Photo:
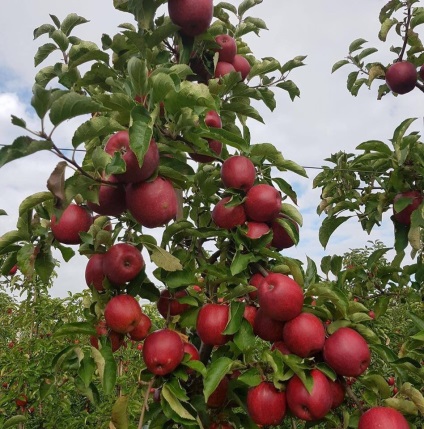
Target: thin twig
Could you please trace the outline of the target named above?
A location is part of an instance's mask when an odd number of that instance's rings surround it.
[[[144,421],[144,418],[145,412],[148,408],[148,401],[150,393],[150,389],[151,389],[155,380],[155,377],[153,377],[149,382],[147,386],[142,409],[138,425],[138,429],[142,429]]]

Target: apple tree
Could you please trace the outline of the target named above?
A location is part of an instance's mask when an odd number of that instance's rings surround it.
[[[265,21],[252,15],[259,0],[244,0],[235,4],[208,0],[114,0],[115,9],[133,17],[114,36],[103,34],[100,47],[75,35],[86,19],[74,13],[35,28],[33,37],[49,39],[35,53],[35,66],[51,61],[36,73],[31,103],[41,123],[38,130],[29,130],[24,119],[12,115],[12,122],[25,133],[0,151],[0,166],[40,151],[52,151],[60,160],[47,180],[47,190],[27,197],[20,205],[16,229],[0,237],[3,276],[18,266],[22,291],[29,296],[36,283],[46,299],[56,266],[56,250],[69,265],[76,251],[88,258],[77,312],[70,303],[68,309],[76,318],[56,325],[52,338],[76,338],[44,362],[68,378],[53,377],[43,395],[34,394],[38,406],[47,401],[52,412],[39,418],[52,424],[57,392],[73,388],[73,399],[83,396],[89,410],[84,424],[91,427],[128,428],[255,428],[263,426],[373,428],[386,418],[398,422],[394,428],[418,427],[424,411],[422,358],[424,319],[422,315],[422,227],[424,222],[422,196],[423,146],[417,133],[406,133],[414,119],[408,119],[396,128],[391,145],[376,140],[358,145],[359,154],[335,154],[313,183],[323,191],[318,213],[326,213],[319,235],[324,248],[334,230],[351,216],[357,216],[366,232],[377,226],[396,197],[394,213],[396,258],[390,262],[381,260],[389,249],[379,246],[353,265],[340,255],[327,256],[317,263],[308,258],[305,264],[290,256],[290,248],[299,241],[302,218],[295,191],[287,179],[287,171],[307,178],[305,170],[295,161],[287,160],[273,144],[251,141],[250,121],[263,122],[258,103],[273,111],[276,107],[274,91],[284,90],[293,101],[301,93],[290,77],[306,58],[302,54],[292,59],[256,58],[244,36],[267,29]],[[423,64],[422,45],[414,29],[423,22],[423,10],[410,2],[390,1],[382,10],[382,39],[394,25],[401,40],[397,64],[406,56],[416,71],[412,88],[422,89],[422,75],[418,79],[416,69]],[[361,69],[348,77],[351,91],[386,75],[387,86],[378,92],[382,96],[391,89],[410,87],[410,66],[406,85],[398,82],[404,71],[395,70],[395,83],[389,81],[389,69],[375,63],[364,65],[364,59],[376,51],[362,49],[363,39],[352,42],[348,59],[334,65],[333,70],[350,63]],[[386,319],[398,305],[406,318],[398,351],[392,349]],[[81,118],[68,148],[56,140],[56,130],[72,118]],[[407,246],[412,247],[415,263],[405,267],[402,263]],[[66,414],[70,427],[81,425],[70,404]],[[7,415],[6,425],[23,424],[22,416]],[[394,396],[386,377],[394,377],[399,390]],[[404,21],[395,16],[405,10]]]

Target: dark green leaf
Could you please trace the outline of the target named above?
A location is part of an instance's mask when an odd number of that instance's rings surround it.
[[[36,67],[42,62],[53,52],[59,48],[54,44],[52,43],[47,43],[39,47],[34,57],[34,66]]]
[[[128,62],[127,68],[129,77],[136,95],[141,96],[147,94],[148,82],[148,71],[146,61],[133,56]]]
[[[363,44],[367,42],[365,39],[360,38],[355,40],[350,44],[349,49],[349,53],[351,53],[361,48]]]
[[[72,14],[67,15],[63,21],[61,25],[61,29],[66,36],[69,36],[73,29],[74,28],[78,25],[80,25],[89,22],[89,21],[82,17],[74,13],[70,13]]]
[[[333,233],[339,226],[350,218],[351,217],[331,217],[324,219],[324,220],[319,230],[319,239],[321,244],[325,249],[327,245],[330,237]]]
[[[243,318],[245,305],[242,303],[237,301],[233,301],[230,306],[230,318],[228,323],[225,329],[222,333],[226,335],[232,335],[236,333],[239,329]]]
[[[48,34],[52,33],[56,29],[53,25],[49,24],[44,24],[39,27],[35,29],[33,33],[34,39],[36,39],[42,35],[44,34]]]
[[[300,97],[300,91],[296,84],[292,81],[291,80],[287,80],[283,82],[276,85],[277,87],[282,89],[288,92],[290,97],[292,101],[297,97]]]
[[[69,45],[69,41],[65,34],[62,31],[58,30],[54,30],[50,35],[50,37],[54,40],[61,51],[66,51]]]
[[[13,125],[23,128],[26,128],[26,122],[24,120],[13,115],[11,115],[11,121]]]
[[[233,365],[234,360],[227,357],[220,357],[211,363],[207,371],[206,376],[204,380],[204,393],[205,401],[207,401],[209,397],[216,389],[218,385],[221,381],[231,369]]]
[[[4,166],[5,164],[17,159],[30,155],[39,151],[52,149],[52,143],[48,141],[40,141],[34,140],[27,136],[21,136],[14,140],[14,142],[10,145],[0,148],[0,167]]]
[[[340,68],[345,65],[349,64],[349,61],[347,60],[340,60],[334,64],[332,68],[331,73],[333,73]]]
[[[54,260],[50,251],[45,251],[41,250],[38,254],[35,261],[35,270],[38,275],[40,279],[44,284],[48,285],[51,279],[54,269],[56,265]]]

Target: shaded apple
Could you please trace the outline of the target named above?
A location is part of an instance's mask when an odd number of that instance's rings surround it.
[[[229,307],[226,305],[216,304],[210,303],[212,304],[205,304],[199,311],[196,324],[197,333],[202,342],[206,344],[215,346],[222,345],[229,341],[231,337],[228,335],[223,335],[222,333],[225,329],[229,320]]]
[[[258,222],[272,222],[278,215],[280,213],[282,200],[280,192],[272,186],[267,184],[258,184],[249,189],[246,195],[245,208],[248,219]]]
[[[254,326],[254,323],[256,316],[258,310],[257,307],[250,305],[246,305],[244,311],[243,317],[249,322],[252,327]]]
[[[181,27],[181,32],[189,36],[194,37],[203,33],[208,29],[213,17],[213,0],[168,0],[168,11],[171,21],[175,24]]]
[[[190,153],[189,154],[190,158],[197,162],[206,163],[212,162],[216,160],[216,157],[214,156],[207,155],[194,152]],[[208,143],[209,149],[219,157],[222,151],[222,144],[220,141],[212,139],[207,139]]]
[[[243,204],[239,204],[234,206],[226,206],[231,201],[232,197],[225,197],[217,203],[212,211],[211,216],[214,223],[220,228],[227,229],[231,229],[239,225],[243,225],[246,221],[246,216]]]
[[[229,384],[229,380],[227,376],[224,376],[220,382],[219,383],[216,389],[212,392],[207,401],[207,406],[210,408],[217,408],[221,407],[226,403],[227,399]]]
[[[338,407],[344,402],[346,391],[345,387],[343,383],[340,379],[335,379],[337,380],[333,381],[329,379],[329,382],[332,394],[332,404],[331,409],[334,409]]]
[[[374,407],[365,412],[360,418],[358,425],[358,429],[378,429],[382,428],[387,429],[409,429],[410,427],[407,421],[403,415],[398,411],[392,408],[388,407],[383,407]]]
[[[310,372],[310,374],[313,380],[313,386],[310,394],[297,374],[289,380],[286,390],[287,398],[287,404],[291,412],[297,417],[302,420],[309,421],[313,421],[321,419],[330,411],[333,400],[329,380],[321,371],[314,369]]]
[[[171,373],[181,362],[184,356],[184,344],[179,334],[175,331],[167,328],[155,331],[148,335],[144,341],[143,354],[143,359],[149,371],[156,375],[162,376]]]
[[[159,176],[151,182],[145,182],[129,185],[126,190],[126,201],[127,207],[133,217],[143,226],[150,228],[154,228],[165,225],[171,220],[175,218],[177,213],[177,197],[172,184],[168,179]]]
[[[292,224],[297,231],[299,231],[299,227],[297,223],[283,215],[279,215],[271,224],[271,228],[273,233],[273,238],[271,242],[271,246],[276,248],[278,251],[292,247],[295,243],[285,228],[277,219],[284,219],[288,222]]]
[[[416,210],[423,200],[423,196],[421,192],[416,190],[412,190],[410,191],[406,191],[398,194],[394,197],[393,202],[393,219],[397,222],[404,225],[410,225],[412,212]],[[411,199],[410,203],[404,208],[396,213],[395,207],[395,203],[402,198],[406,198]]]
[[[140,250],[136,247],[128,243],[118,243],[111,246],[104,255],[103,260],[103,271],[107,278],[113,283],[117,285],[121,285],[134,279],[141,271],[146,266]]]
[[[251,69],[251,66],[249,62],[244,56],[237,54],[234,58],[232,62],[232,64],[236,72],[240,72],[243,81],[244,80],[245,80],[249,74]]]
[[[133,296],[125,294],[121,294],[111,298],[105,307],[104,314],[107,326],[114,331],[123,334],[125,334],[136,328],[140,322],[143,313],[137,300]]]
[[[356,377],[362,374],[369,366],[371,358],[370,350],[366,341],[358,332],[351,328],[345,327],[341,327],[334,333],[330,337],[326,339],[323,350],[323,356],[325,361],[338,375],[352,377]]]
[[[214,76],[215,78],[219,78],[236,71],[233,65],[230,63],[222,61],[218,61],[218,62],[215,69]]]
[[[104,291],[103,282],[106,278],[103,268],[103,264],[104,254],[97,253],[99,254],[93,254],[88,261],[85,270],[85,278],[87,286],[92,286],[98,291]]]
[[[98,200],[98,204],[87,200],[87,205],[90,210],[101,215],[112,216],[120,216],[126,209],[126,204],[125,189],[123,185],[119,183],[115,176],[110,176],[107,180],[113,183],[116,183],[116,185],[101,184],[99,188]]]
[[[217,49],[218,55],[219,53],[218,61],[222,61],[232,63],[237,52],[237,47],[236,42],[234,38],[226,34],[222,34],[215,37],[215,42],[221,47]]]
[[[284,322],[279,321],[272,319],[264,312],[262,308],[259,308],[256,315],[253,328],[254,334],[264,340],[272,342],[278,341],[283,339],[283,334]]]
[[[247,157],[240,155],[235,155],[226,159],[222,164],[220,173],[222,181],[225,187],[239,189],[247,192],[254,184],[256,177],[256,170],[252,161]]]
[[[252,275],[249,281],[249,285],[258,288],[260,283],[264,277],[261,273],[256,273]],[[255,291],[249,292],[248,295],[251,300],[257,300],[258,294],[257,290]]]
[[[284,355],[288,355],[292,353],[288,348],[284,342],[285,341],[277,341],[273,343],[271,347],[271,350],[277,350]],[[284,328],[283,331],[284,333]]]
[[[125,335],[116,332],[108,329],[106,322],[102,320],[100,320],[95,327],[97,335],[90,336],[90,344],[97,349],[99,348],[99,338],[102,336],[107,336],[109,339],[111,344],[112,352],[117,351],[125,342]]]
[[[67,206],[58,220],[55,215],[52,215],[51,220],[51,228],[54,238],[58,241],[64,244],[80,244],[81,242],[80,233],[88,231],[93,222],[91,214],[82,206],[75,204],[71,204]]]
[[[391,91],[400,94],[405,94],[413,90],[417,82],[417,71],[415,66],[411,63],[407,61],[401,61],[393,64],[387,69],[385,77],[387,84]]]
[[[151,320],[146,314],[142,313],[140,321],[136,327],[128,333],[131,340],[137,341],[141,341],[145,339],[149,333],[149,332],[151,328],[152,324]]]
[[[182,313],[190,308],[190,304],[179,303],[178,299],[188,296],[187,290],[181,290],[171,294],[171,293],[167,288],[161,291],[159,299],[156,304],[159,312],[166,320],[168,315],[173,316],[178,315]]]
[[[256,425],[278,425],[282,423],[286,413],[286,393],[282,391],[278,391],[272,383],[264,381],[257,386],[249,388],[247,395],[247,410],[250,417]]]
[[[314,315],[310,313],[300,313],[299,315],[287,322],[285,324],[283,331],[283,341],[292,353],[304,358],[313,356],[322,350],[325,342],[325,331],[322,321]]]
[[[269,273],[261,282],[258,288],[258,293],[259,303],[263,312],[267,314],[271,319],[282,321],[288,321],[294,318],[300,314],[302,310],[304,300],[303,291],[297,282],[284,274],[276,273]]]

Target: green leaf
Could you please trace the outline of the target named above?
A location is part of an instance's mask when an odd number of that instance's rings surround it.
[[[418,409],[420,413],[420,414],[424,415],[424,397],[420,391],[414,387],[411,383],[407,382],[406,382],[401,386],[400,390],[400,394],[404,395],[410,399],[412,400],[412,401]]]
[[[86,96],[78,94],[74,92],[70,92],[63,95],[58,99],[52,103],[50,113],[50,119],[52,124],[56,126],[65,121],[81,115],[103,111],[105,110],[103,106]]]
[[[251,106],[247,104],[240,102],[233,101],[227,104],[224,104],[223,109],[223,110],[236,113],[236,114],[249,117],[258,121],[262,123],[264,123],[263,119],[257,110]]]
[[[262,3],[263,0],[243,0],[241,4],[239,5],[238,9],[238,13],[239,17],[242,17],[246,11],[258,4]]]
[[[296,84],[291,80],[287,80],[285,81],[277,84],[276,86],[279,88],[284,90],[288,92],[290,97],[293,102],[296,97],[300,97],[300,91]]]
[[[414,335],[410,337],[411,339],[416,340],[422,342],[424,342],[424,330],[421,331]]]
[[[306,56],[296,56],[296,57],[290,60],[283,65],[282,65],[280,69],[280,73],[283,75],[288,72],[298,67],[306,65],[302,62],[306,59]]]
[[[26,122],[24,120],[13,115],[11,115],[11,121],[13,125],[23,128],[26,128]]]
[[[385,406],[393,408],[399,411],[403,414],[409,415],[413,415],[417,416],[419,412],[417,406],[411,401],[405,399],[397,398],[389,398],[382,401]]]
[[[378,38],[382,41],[385,42],[387,38],[387,36],[391,28],[399,22],[396,18],[388,18],[384,20],[384,21],[381,25],[381,27],[378,34]]]
[[[90,61],[101,61],[108,65],[109,60],[109,56],[106,52],[101,51],[95,43],[86,41],[81,41],[79,44],[73,45],[69,51],[69,69],[74,68],[80,65]]]
[[[30,155],[39,151],[52,149],[52,143],[48,141],[40,141],[34,140],[27,136],[21,136],[14,140],[14,142],[10,145],[0,148],[0,167],[14,160]]]
[[[356,147],[357,150],[372,151],[379,152],[386,155],[391,156],[392,152],[388,145],[381,141],[374,140],[370,140],[362,143]]]
[[[53,52],[59,48],[54,44],[52,43],[47,43],[38,48],[38,49],[34,57],[34,66],[36,67],[42,62]]]
[[[254,262],[258,262],[261,258],[260,256],[256,257],[251,253],[244,253],[241,251],[237,251],[235,254],[230,267],[231,274],[234,276],[242,272],[247,268],[250,263]]]
[[[115,402],[112,408],[111,421],[116,429],[129,429],[128,414],[127,409],[129,400],[128,396],[119,396]]]
[[[54,30],[50,35],[50,37],[54,40],[61,51],[66,51],[69,45],[69,41],[65,34],[62,31],[58,30]]]
[[[332,287],[324,285],[315,284],[307,290],[307,296],[318,296],[319,299],[331,301],[335,307],[336,307],[343,317],[346,317],[349,305],[349,301],[346,295],[339,289]]]
[[[335,230],[342,224],[350,218],[350,217],[331,217],[324,219],[324,220],[319,230],[319,238],[321,245],[326,249],[329,239]]]
[[[133,56],[128,62],[127,68],[129,77],[136,95],[144,95],[147,93],[148,83],[148,71],[146,61]]]
[[[102,347],[100,351],[102,356],[104,359],[104,368],[102,384],[105,394],[108,395],[112,393],[114,389],[116,383],[117,373],[117,364],[114,357],[110,344],[106,347]]]
[[[92,380],[96,367],[94,359],[89,355],[84,355],[84,357],[81,361],[80,363],[80,367],[78,371],[78,374],[81,379],[87,388],[89,386]]]
[[[25,416],[21,415],[18,415],[14,416],[5,421],[2,427],[5,429],[20,425],[21,424],[26,422],[27,420],[27,418]]]
[[[375,251],[370,255],[369,256],[367,260],[367,268],[370,269],[374,266],[373,265],[378,263],[379,261],[383,256],[386,253],[390,250],[392,250],[392,248],[380,248],[382,249],[378,249]]]
[[[151,33],[146,35],[146,41],[147,47],[152,48],[157,46],[165,39],[172,36],[177,32],[180,27],[171,22],[167,22],[155,28],[155,30]]]
[[[31,104],[34,108],[39,118],[43,119],[47,112],[49,108],[51,100],[52,91],[46,89],[40,85],[36,84],[35,83],[32,89],[33,95],[31,99]]]
[[[70,335],[96,335],[96,330],[91,323],[87,322],[73,322],[71,323],[67,323],[61,326],[54,331],[54,337],[58,337]]]
[[[349,61],[347,60],[341,60],[337,62],[332,66],[332,67],[331,73],[333,73],[340,68],[345,65],[349,64]]]
[[[191,420],[196,420],[187,410],[181,403],[177,397],[173,393],[167,382],[162,386],[161,395],[163,398],[169,405],[174,412],[179,416],[184,419]]]
[[[424,330],[424,319],[422,318],[421,318],[414,313],[410,311],[407,311],[406,313],[408,317],[409,318],[410,318],[414,325],[420,330]]]
[[[236,302],[231,302],[230,307],[230,317],[227,325],[225,329],[222,334],[228,335],[232,335],[236,333],[239,329],[243,318],[245,305],[243,303],[235,301]]]
[[[152,262],[156,264],[156,266],[164,269],[169,272],[173,271],[182,270],[183,267],[179,259],[174,256],[161,247],[153,245],[147,247],[149,247],[151,251],[151,258]]]
[[[0,216],[8,215],[7,214],[7,212],[5,210],[1,209],[0,210]]]
[[[51,251],[45,251],[41,250],[38,254],[35,261],[35,270],[38,275],[43,283],[47,285],[49,284],[52,276],[52,274],[56,265],[55,261],[52,256]]]
[[[143,164],[144,157],[148,149],[153,135],[153,131],[151,122],[151,118],[148,111],[142,106],[138,106],[131,111],[131,115],[133,122],[129,130],[130,140],[130,147],[136,155],[139,165]]]
[[[27,211],[32,209],[36,206],[47,201],[49,201],[53,199],[53,195],[49,192],[40,192],[35,194],[34,194],[24,199],[21,203],[19,207],[19,216],[21,216]]]
[[[74,28],[78,25],[80,25],[89,22],[88,20],[83,17],[79,16],[75,13],[71,13],[66,16],[61,25],[61,29],[66,36],[69,36],[73,29]]]
[[[234,343],[242,353],[246,353],[255,348],[256,344],[256,337],[253,332],[253,329],[250,323],[246,319],[242,319],[239,329],[234,336],[233,341]]]
[[[49,34],[56,30],[56,29],[53,25],[49,24],[44,24],[39,27],[36,28],[33,33],[34,39],[34,40],[44,34]]]
[[[254,64],[251,69],[249,73],[249,77],[252,78],[255,76],[267,74],[279,69],[280,65],[278,61],[274,59],[264,59],[263,61],[259,61]]]
[[[367,42],[365,39],[360,38],[355,40],[350,44],[349,49],[349,54],[350,54],[355,51],[361,48],[363,44]]]
[[[233,365],[234,360],[227,357],[220,357],[211,363],[207,371],[206,376],[204,380],[204,396],[206,402],[210,396],[216,389],[221,381],[231,369]]]

